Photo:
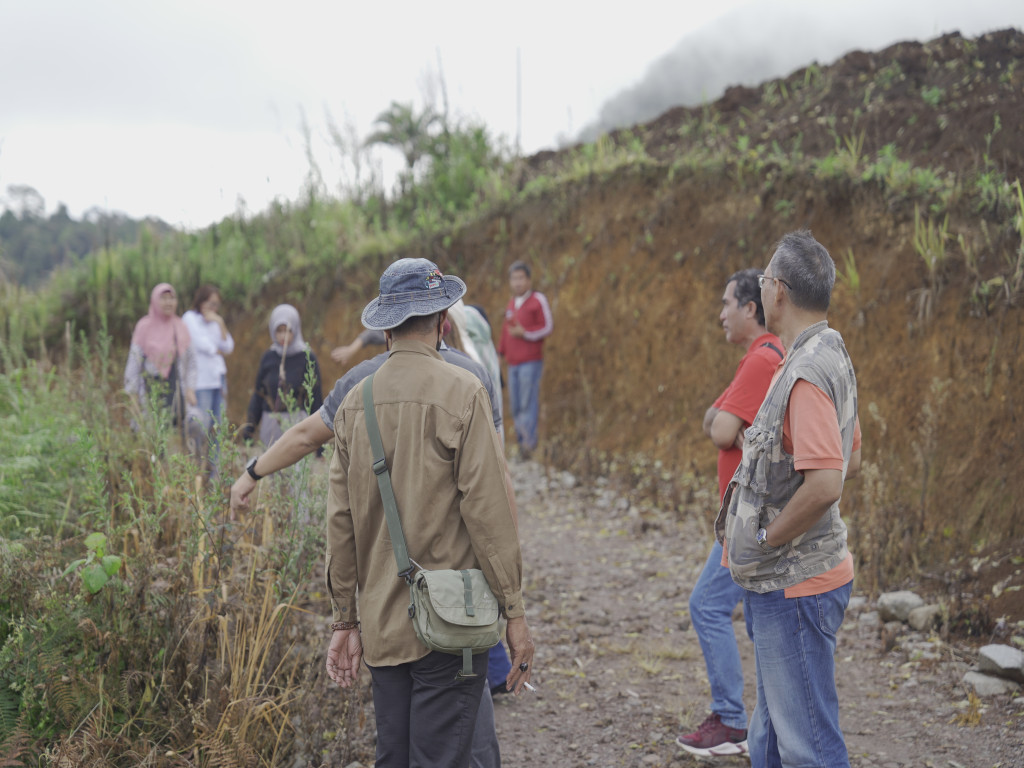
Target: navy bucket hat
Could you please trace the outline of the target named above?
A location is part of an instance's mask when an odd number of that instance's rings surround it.
[[[380,278],[380,295],[364,308],[361,319],[364,327],[370,330],[390,330],[400,325],[409,317],[430,315],[449,308],[465,294],[467,285],[457,276],[444,276],[434,262],[420,258],[405,258],[395,262],[387,268]]]

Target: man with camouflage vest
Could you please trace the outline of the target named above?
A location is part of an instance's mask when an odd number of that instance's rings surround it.
[[[748,728],[748,749],[753,768],[785,766],[850,766],[840,725],[834,665],[836,632],[842,623],[853,585],[853,561],[846,545],[846,527],[838,512],[843,482],[860,468],[860,445],[856,377],[841,335],[826,325],[836,268],[826,249],[805,230],[784,235],[760,281],[767,330],[776,333],[787,350],[757,415],[745,434],[742,460],[725,494],[715,527],[733,578],[744,590],[744,613],[755,648],[758,699]]]

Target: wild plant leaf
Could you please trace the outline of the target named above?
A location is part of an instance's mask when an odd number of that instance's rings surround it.
[[[96,552],[102,556],[102,551],[106,544],[107,539],[104,533],[99,532],[95,532],[87,536],[84,543],[87,549]]]
[[[120,569],[121,565],[121,557],[114,555],[104,555],[101,559],[102,568],[109,577],[113,577]]]
[[[73,561],[69,564],[65,570],[61,575],[61,577],[67,576],[71,572],[79,567],[86,562],[86,558],[80,558]]]
[[[109,580],[110,578],[102,566],[98,563],[92,563],[84,568],[81,572],[83,582],[90,593],[94,594],[98,593]]]

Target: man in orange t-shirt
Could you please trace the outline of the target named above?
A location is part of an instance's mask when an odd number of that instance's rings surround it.
[[[839,507],[844,481],[859,471],[861,449],[855,372],[840,334],[827,326],[827,315],[836,269],[826,249],[805,230],[783,236],[760,282],[767,329],[777,333],[787,352],[745,437],[743,458],[727,489],[716,525],[734,581],[744,588],[744,613],[755,648],[758,699],[748,727],[748,745],[752,768],[773,768],[784,765],[819,765],[837,768],[850,767],[840,723],[835,677],[836,632],[842,624],[852,587],[853,564]]]
[[[710,713],[695,731],[678,736],[677,744],[692,754],[705,757],[742,754],[746,751],[747,714],[743,701],[743,671],[731,615],[743,597],[744,590],[733,581],[727,565],[722,563],[723,547],[716,539],[689,599],[690,617],[702,648],[711,694]],[[754,420],[783,352],[781,340],[766,329],[756,269],[745,269],[730,276],[724,290],[719,318],[727,341],[746,350],[731,382],[706,412],[703,423],[704,432],[718,449],[718,473],[720,501],[742,457],[743,430]]]

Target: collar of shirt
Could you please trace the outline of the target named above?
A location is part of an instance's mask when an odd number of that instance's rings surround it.
[[[409,339],[400,339],[392,341],[389,357],[399,353],[408,353],[423,354],[443,360],[439,352],[430,346],[422,342]]]

